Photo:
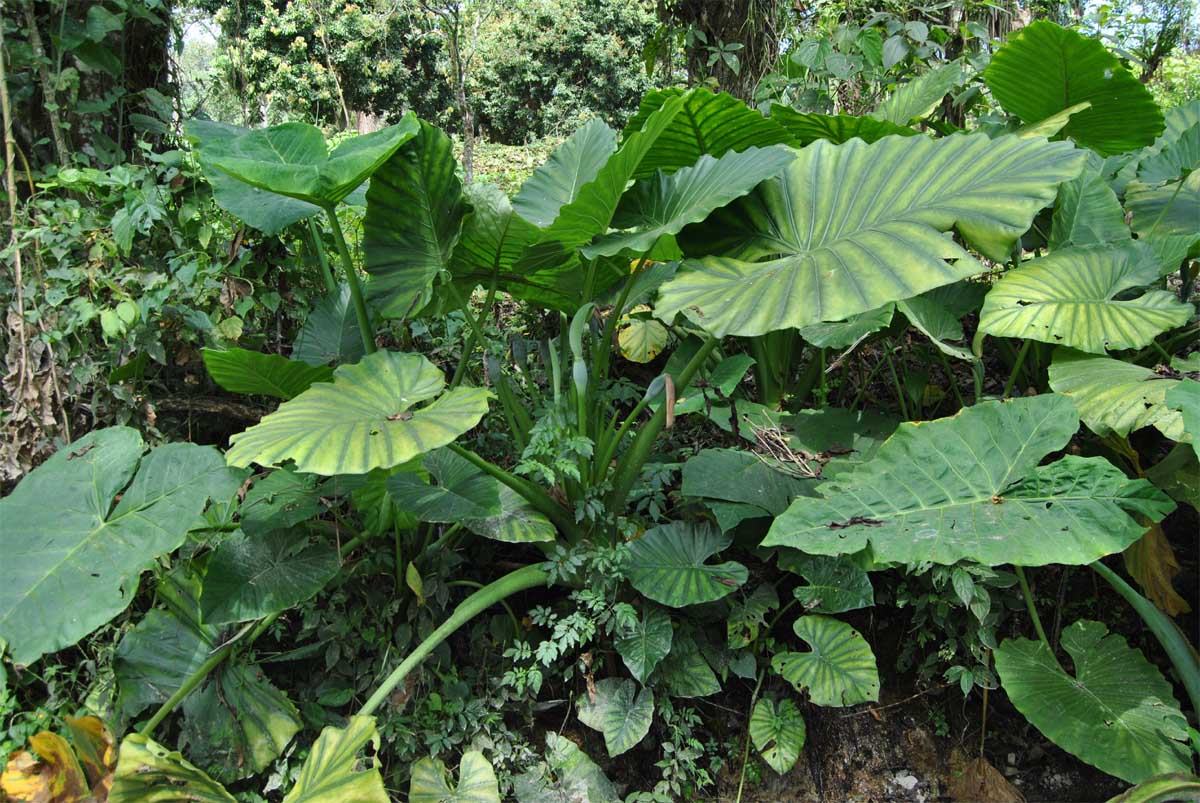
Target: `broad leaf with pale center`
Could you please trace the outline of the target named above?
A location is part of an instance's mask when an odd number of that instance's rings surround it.
[[[1029,226],[1035,213],[1055,197],[1058,183],[1076,176],[1083,159],[1069,144],[982,135],[957,135],[942,139],[891,137],[869,144],[856,140],[837,146],[821,140],[801,150],[782,176],[766,181],[755,191],[679,234],[684,252],[712,255],[685,261],[673,279],[662,285],[655,313],[668,321],[680,313],[715,335],[753,335],[825,321],[839,321],[983,271],[983,266],[946,233],[955,227],[969,243],[994,260],[1006,260],[1012,245]]]
[[[1161,332],[1186,324],[1193,312],[1191,305],[1180,302],[1174,293],[1164,290],[1148,290],[1134,298],[1126,298],[1129,290],[1155,283],[1160,275],[1159,263],[1150,247],[1131,241],[1123,246],[1111,243],[1056,251],[1010,270],[990,289],[980,315],[979,331],[995,336],[1032,339],[1093,353],[1146,347]]]
[[[255,426],[232,437],[227,459],[232,466],[271,465],[294,459],[297,471],[324,475],[363,474],[375,468],[389,468],[447,444],[476,425],[487,411],[488,391],[476,388],[456,388],[443,393],[446,381],[441,371],[421,355],[382,351],[369,355],[355,365],[342,365],[335,370],[333,383],[318,383],[296,398],[285,403]],[[421,407],[414,406],[432,399],[431,403]]]
[[[793,628],[796,634],[812,648],[807,652],[787,652],[776,654],[772,660],[772,669],[799,690],[807,690],[813,703],[824,706],[841,707],[879,700],[879,678],[874,654],[864,638],[848,624],[827,616],[807,615],[796,620]]]
[[[654,712],[654,700],[652,691],[644,686],[639,691],[638,684],[629,679],[606,678],[595,683],[594,693],[590,690],[583,693],[577,701],[577,711],[580,722],[589,727],[602,733],[610,757],[615,757],[633,748],[649,731]]]
[[[950,418],[901,425],[871,460],[818,487],[821,498],[799,497],[773,524],[762,545],[791,547],[810,554],[839,555],[855,553],[870,545],[879,562],[952,564],[965,559],[988,565],[1084,564],[1121,550],[1138,539],[1146,528],[1129,515],[1133,511],[1157,521],[1173,509],[1172,502],[1145,480],[1130,480],[1107,459],[1069,456],[1042,468],[1037,465],[1045,456],[1067,445],[1080,423],[1071,401],[1051,393],[1037,397],[979,403]]]
[[[482,753],[476,750],[470,750],[463,753],[460,764],[458,784],[452,783],[447,769],[440,759],[425,757],[417,761],[412,767],[408,799],[409,803],[501,803],[497,779],[490,763]]]
[[[390,803],[378,766],[379,738],[374,719],[368,716],[352,716],[345,728],[325,727],[313,745],[290,792],[282,799],[284,803]],[[370,759],[362,759],[359,754],[371,743]]]
[[[750,738],[766,763],[778,774],[786,774],[798,760],[806,739],[806,729],[804,720],[793,700],[784,698],[777,706],[772,700],[764,698],[757,702],[752,712],[749,725]]]
[[[128,736],[122,741],[117,765],[107,799],[109,803],[236,803],[236,799],[205,773],[190,763],[178,752],[170,750],[140,734],[135,733]]]

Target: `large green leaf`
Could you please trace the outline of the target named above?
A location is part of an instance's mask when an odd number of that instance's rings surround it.
[[[1164,397],[1165,404],[1172,409],[1180,410],[1185,436],[1190,438],[1197,457],[1200,458],[1200,382],[1193,379],[1184,379],[1177,386],[1170,388]]]
[[[1133,150],[1151,144],[1163,130],[1163,117],[1146,87],[1112,54],[1097,40],[1088,38],[1048,21],[1036,21],[1012,35],[1004,46],[994,54],[983,76],[993,96],[1005,110],[1029,123],[1041,121],[1080,103],[1091,102],[1091,107],[1072,115],[1061,133],[1105,156]]]
[[[1132,240],[1123,246],[1112,243],[1061,250],[1031,261],[1005,274],[990,290],[980,315],[979,331],[995,336],[1032,339],[1094,353],[1145,347],[1161,332],[1186,324],[1194,311],[1190,305],[1179,302],[1174,293],[1164,290],[1150,290],[1130,299],[1128,291],[1157,282],[1160,271],[1158,261],[1150,247]]]
[[[797,619],[794,625],[794,632],[812,648],[807,652],[786,652],[775,655],[772,660],[772,669],[800,690],[807,689],[813,703],[824,706],[842,707],[878,700],[879,681],[874,654],[864,638],[848,624],[827,616],[807,615]]]
[[[628,141],[634,133],[646,127],[653,114],[676,98],[683,97],[682,108],[645,156],[634,174],[634,178],[648,178],[660,169],[667,173],[695,163],[704,155],[719,157],[731,151],[741,151],[751,147],[761,148],[777,144],[796,144],[789,133],[775,121],[768,118],[727,93],[714,93],[705,88],[699,87],[685,92],[678,89],[652,90],[643,97],[638,111],[625,128],[622,139]]]
[[[811,493],[814,483],[790,475],[774,467],[773,463],[753,452],[731,449],[705,449],[685,462],[682,474],[681,494],[687,496],[715,499],[754,505],[775,516],[784,511],[793,498],[799,495]]]
[[[592,181],[617,148],[616,132],[598,118],[586,123],[578,129],[552,153],[547,161],[538,166],[522,186],[512,201],[512,209],[525,220],[541,228],[551,226],[562,207],[575,200],[581,188]]]
[[[1148,237],[1153,234],[1186,237],[1193,243],[1200,239],[1200,232],[1195,222],[1200,218],[1200,170],[1194,170],[1186,178],[1159,185],[1146,184],[1139,181],[1130,182],[1125,195],[1126,206],[1131,216],[1132,227],[1141,237]]]
[[[1125,242],[1130,239],[1130,230],[1124,219],[1125,213],[1117,196],[1108,183],[1099,173],[1089,168],[1084,170],[1079,177],[1063,184],[1060,188],[1056,202],[1048,241],[1051,250],[1055,251],[1071,246],[1084,246],[1102,243]]]
[[[835,557],[820,555],[809,555],[793,550],[781,550],[778,562],[779,568],[801,575],[808,583],[794,589],[794,595],[808,613],[834,614],[874,606],[873,588],[868,573],[844,556]]]
[[[219,350],[204,348],[202,354],[206,369],[219,386],[230,392],[255,395],[268,395],[286,400],[294,397],[316,382],[326,382],[332,380],[332,371],[325,365],[310,365],[300,360],[291,360],[281,356],[239,349]]]
[[[616,803],[621,799],[612,783],[596,763],[571,740],[552,731],[547,731],[545,761],[514,779],[514,792],[518,803]]]
[[[374,719],[368,716],[352,716],[345,728],[325,727],[312,748],[291,790],[284,798],[282,803],[390,803],[378,767],[379,738]],[[369,759],[359,760],[359,754],[370,741],[372,747]]]
[[[207,120],[189,120],[185,127],[186,136],[199,148],[199,163],[213,191],[213,198],[220,207],[247,224],[268,234],[275,234],[293,223],[320,212],[320,207],[300,200],[278,196],[238,180],[209,164],[207,157],[222,151],[228,143],[249,132],[248,128]]]
[[[366,270],[371,276],[370,295],[386,318],[406,318],[423,306],[429,297],[427,291],[440,271],[449,269],[452,254],[459,239],[467,209],[456,169],[457,164],[450,138],[439,129],[421,121],[419,133],[402,145],[373,175],[367,195],[367,210],[363,225]]]
[[[1102,436],[1114,434],[1121,437],[1147,426],[1153,426],[1172,440],[1185,440],[1183,420],[1180,413],[1166,404],[1165,395],[1180,384],[1180,380],[1143,367],[1106,357],[1098,357],[1067,349],[1060,349],[1055,351],[1048,373],[1050,387],[1057,393],[1067,396],[1076,404],[1080,418],[1092,431]]]
[[[463,753],[459,769],[459,779],[457,785],[452,785],[447,768],[441,760],[427,757],[420,759],[412,767],[408,800],[412,803],[500,803],[498,782],[491,764],[482,753],[475,749]]]
[[[543,231],[540,240],[528,249],[517,265],[518,272],[534,272],[559,269],[564,265],[574,268],[574,250],[607,232],[622,195],[651,147],[681,109],[683,99],[676,98],[667,101],[649,117],[644,128],[630,135],[617,152],[610,157],[597,173],[595,179],[581,187],[574,200],[564,205],[553,223]]]
[[[249,536],[239,531],[222,542],[210,557],[201,595],[202,619],[207,624],[222,624],[255,619],[288,609],[316,594],[336,573],[340,565],[337,549],[332,543],[318,540],[312,543],[303,531],[281,529]]]
[[[745,583],[749,573],[744,565],[731,561],[719,564],[707,564],[707,560],[730,545],[732,540],[707,523],[670,522],[650,529],[629,545],[630,559],[626,573],[631,584],[645,596],[667,606],[678,608],[720,599]]]
[[[193,760],[205,767],[219,780],[230,782],[264,770],[278,757],[301,726],[299,715],[285,694],[264,678],[256,667],[239,659],[227,660],[184,700],[182,731]],[[166,576],[159,585],[158,599],[166,607],[152,609],[118,644],[114,666],[122,717],[133,715],[150,705],[162,703],[179,690],[220,645],[221,632],[216,626],[200,623],[199,581],[178,571]]]
[[[610,757],[615,757],[633,748],[648,732],[654,715],[654,699],[652,691],[646,686],[638,690],[638,685],[631,679],[605,678],[596,683],[594,689],[584,693],[577,701],[577,711],[580,722],[589,727],[602,733]]]
[[[757,702],[752,712],[749,725],[750,738],[766,763],[777,773],[786,774],[798,760],[806,739],[806,729],[804,720],[792,699],[782,699],[777,706],[772,700],[764,698]]]
[[[331,362],[344,363],[355,363],[366,353],[348,285],[342,284],[337,291],[318,300],[304,322],[293,349],[293,358],[313,366],[323,365]]]
[[[661,289],[656,313],[668,321],[680,312],[712,334],[754,335],[824,321],[838,321],[983,271],[982,265],[945,233],[956,227],[966,240],[994,260],[1005,261],[1013,244],[1029,226],[1035,213],[1055,196],[1058,183],[1076,175],[1084,157],[1067,144],[1005,136],[993,140],[983,135],[959,135],[938,140],[922,137],[890,137],[868,145],[857,139],[839,146],[820,141],[803,149],[781,177],[764,182],[757,191],[715,213],[702,227],[686,228],[679,238],[686,253],[718,254],[688,261]]]
[[[273,471],[264,478],[256,480],[246,493],[239,509],[241,529],[250,536],[278,529],[292,527],[316,516],[324,510],[318,493],[315,476],[298,474],[286,469]]]
[[[860,341],[868,335],[885,328],[891,323],[896,308],[894,303],[888,303],[877,309],[854,315],[843,321],[824,322],[805,325],[799,328],[799,334],[805,341],[819,348],[846,348]]]
[[[874,118],[900,126],[906,126],[911,122],[928,116],[940,105],[945,95],[961,83],[964,77],[962,65],[958,62],[950,62],[930,70],[899,86],[884,99],[872,114]]]
[[[1128,480],[1120,470],[1102,458],[1067,457],[1039,469],[1041,458],[1065,446],[1078,429],[1078,418],[1070,401],[1052,394],[1008,401],[989,401],[966,408],[954,417],[919,423],[903,423],[872,460],[817,487],[822,498],[799,497],[773,524],[762,545],[791,547],[812,554],[835,555],[855,553],[870,545],[876,561],[915,564],[926,561],[948,565],[964,559],[990,565],[1084,564],[1121,550],[1138,539],[1146,529],[1126,512],[1132,510],[1158,521],[1174,506],[1145,480]]]
[[[8,642],[11,659],[27,666],[46,653],[71,645],[125,609],[133,598],[138,576],[153,559],[182,545],[189,530],[203,523],[201,514],[209,500],[231,500],[241,483],[242,475],[228,468],[214,448],[178,442],[159,447],[143,458],[144,443],[135,429],[115,427],[91,432],[61,450],[24,478],[0,504],[4,533],[4,582],[0,590],[0,639]]]
[[[507,543],[524,543],[554,541],[557,536],[557,529],[547,517],[528,504],[517,492],[502,483],[499,487],[499,513],[482,518],[466,518],[462,520],[463,526],[475,534]]]
[[[721,692],[721,684],[702,652],[693,634],[683,631],[673,642],[671,651],[660,664],[655,673],[655,686],[664,689],[668,696],[679,698],[697,698],[710,696]]]
[[[639,254],[648,250],[661,237],[678,233],[687,225],[704,220],[712,211],[746,194],[764,180],[781,172],[795,157],[795,152],[781,145],[765,148],[750,148],[740,152],[731,151],[718,158],[703,154],[693,165],[682,168],[670,175],[660,172],[638,183],[625,195],[612,220],[613,227],[622,230],[608,235],[581,250],[585,257],[613,256],[625,251]]]
[[[1080,620],[1063,631],[1062,646],[1072,659],[1075,675],[1066,673],[1043,642],[1024,639],[1005,639],[993,653],[1003,687],[1016,708],[1056,744],[1106,772],[1134,784],[1162,772],[1191,771],[1192,757],[1187,745],[1187,724],[1173,695],[1171,684],[1136,650],[1129,647],[1121,636],[1108,633],[1104,623]]]
[[[447,449],[439,449],[425,454],[421,464],[434,482],[429,482],[420,474],[414,471],[400,471],[387,478],[387,488],[394,501],[422,521],[446,523],[454,523],[466,519],[484,519],[501,515],[500,483],[485,474],[468,461]]]
[[[1180,133],[1157,153],[1141,160],[1138,165],[1137,174],[1138,181],[1153,184],[1174,180],[1195,169],[1200,166],[1200,122]]]
[[[804,146],[823,139],[839,145],[855,137],[869,143],[890,135],[915,136],[920,132],[908,127],[872,117],[864,117],[841,114],[833,115],[814,113],[803,113],[789,107],[772,103],[770,117],[787,130],[797,141],[799,145]]]
[[[442,394],[446,382],[441,371],[421,355],[382,351],[369,355],[355,365],[342,365],[335,370],[333,383],[320,383],[284,404],[254,427],[233,436],[226,458],[231,465],[244,466],[254,462],[267,466],[294,459],[298,471],[325,475],[362,474],[376,468],[390,468],[450,442],[476,425],[487,411],[488,391],[475,388],[456,388]],[[432,403],[418,409],[413,405],[436,398]]]
[[[117,765],[107,799],[111,803],[236,803],[235,799],[218,783],[184,759],[180,753],[172,751],[137,733],[128,735],[121,743]]]
[[[459,245],[454,251],[451,270],[455,280],[468,291],[479,284],[490,288],[493,281],[514,297],[557,309],[571,309],[577,302],[584,285],[577,259],[565,252],[561,261],[550,261],[547,266],[534,270],[518,270],[516,266],[526,251],[542,234],[537,227],[516,213],[505,194],[494,185],[473,185],[465,191],[473,211],[466,219]]]
[[[404,143],[419,132],[419,122],[410,112],[398,123],[378,131],[345,140],[330,152],[320,129],[305,123],[286,123],[265,129],[250,131],[222,144],[221,148],[206,157],[208,164],[248,184],[276,194],[318,205],[332,205],[338,203],[363,183]]]
[[[866,411],[854,411],[837,408],[827,408],[819,410],[802,410],[783,419],[790,449],[815,455],[824,464],[821,473],[823,478],[834,478],[848,469],[873,458],[881,443],[894,432],[899,422],[894,418]]]
[[[673,639],[673,629],[669,614],[658,606],[648,605],[643,610],[642,618],[633,626],[631,631],[616,639],[614,643],[615,648],[632,675],[640,682],[644,683],[659,662],[670,653]]]

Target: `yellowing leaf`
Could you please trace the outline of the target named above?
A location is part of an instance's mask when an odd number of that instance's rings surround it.
[[[26,751],[20,751],[13,756],[0,779],[0,787],[11,801],[22,803],[75,803],[83,801],[91,796],[84,773],[69,742],[59,735],[45,731],[30,737],[30,744],[40,761]]]
[[[1164,612],[1173,617],[1192,610],[1186,600],[1177,593],[1173,586],[1173,580],[1181,571],[1181,567],[1170,544],[1166,538],[1160,525],[1154,523],[1140,539],[1125,550],[1124,555],[1126,567],[1154,604]]]

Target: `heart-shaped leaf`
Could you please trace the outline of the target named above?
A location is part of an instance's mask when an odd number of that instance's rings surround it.
[[[543,164],[539,165],[524,183],[512,201],[512,209],[525,220],[541,228],[551,226],[562,207],[575,200],[581,188],[592,181],[617,148],[616,132],[596,117],[579,128],[558,147]]]
[[[868,573],[854,563],[846,556],[835,557],[805,554],[797,551],[784,549],[780,553],[778,564],[781,569],[798,574],[804,578],[808,584],[795,588],[793,594],[807,612],[832,614],[874,606],[874,592]]]
[[[658,606],[646,605],[641,618],[628,633],[616,639],[614,643],[615,648],[632,675],[640,682],[644,683],[656,666],[672,650],[673,630],[669,614]]]
[[[457,785],[452,785],[447,769],[441,760],[427,757],[416,762],[412,768],[408,801],[412,803],[500,803],[498,783],[492,766],[480,751],[472,750],[463,753],[459,769],[459,779]]]
[[[1133,240],[1126,245],[1105,244],[1060,250],[1029,262],[1005,274],[989,291],[980,315],[979,331],[995,336],[1032,339],[1098,354],[1111,350],[1143,348],[1162,332],[1186,324],[1193,312],[1191,305],[1179,302],[1174,293],[1164,290],[1149,290],[1134,298],[1127,298],[1129,290],[1156,282],[1160,273],[1158,261],[1150,247]]]
[[[1174,505],[1145,480],[1130,480],[1107,459],[1069,456],[1043,468],[1037,465],[1044,456],[1065,446],[1078,429],[1078,417],[1070,401],[1054,394],[1006,401],[989,401],[966,408],[954,417],[919,423],[903,423],[872,460],[817,486],[822,498],[798,497],[774,523],[762,545],[791,547],[811,554],[838,555],[855,553],[870,545],[879,562],[951,564],[964,559],[990,565],[1085,564],[1123,549],[1138,539],[1146,528],[1129,516],[1132,511],[1159,521]]]
[[[649,731],[654,712],[654,696],[649,688],[644,687],[639,691],[637,683],[629,679],[607,678],[596,682],[594,692],[585,692],[577,701],[577,712],[581,723],[603,734],[610,757],[615,757],[633,748]]]
[[[630,557],[627,575],[632,585],[642,594],[659,603],[676,608],[713,601],[729,594],[745,582],[748,575],[746,567],[736,562],[707,564],[708,559],[730,545],[732,540],[707,523],[692,524],[681,522],[672,522],[651,528],[629,545]]]
[[[839,146],[821,140],[803,149],[780,177],[765,181],[755,192],[715,213],[703,225],[685,229],[678,238],[685,253],[711,255],[686,261],[661,290],[655,313],[666,321],[681,313],[712,334],[753,335],[825,321],[839,321],[983,271],[979,262],[944,233],[956,227],[968,242],[993,259],[1006,260],[1013,243],[1029,226],[1035,213],[1054,198],[1058,183],[1076,176],[1084,157],[1068,144],[978,134],[942,138],[890,137],[868,144],[856,139]]]
[[[1028,123],[1044,120],[1065,109],[1088,101],[1092,106],[1073,115],[1061,133],[1105,156],[1129,151],[1151,144],[1163,130],[1162,115],[1148,90],[1100,41],[1086,37],[1048,21],[1034,22],[1013,34],[993,56],[983,76],[994,98],[1007,111]]]
[[[1052,741],[1085,761],[1134,784],[1162,772],[1190,772],[1193,759],[1187,745],[1187,725],[1169,684],[1157,669],[1119,635],[1109,634],[1104,623],[1080,620],[1062,631],[1062,645],[1074,662],[1074,676],[1064,671],[1044,643],[1020,638],[1004,640],[994,652],[997,672],[1012,704]]]
[[[789,699],[782,699],[777,706],[772,700],[764,698],[757,702],[752,712],[749,727],[750,737],[766,763],[777,773],[785,774],[796,764],[806,739],[806,729],[804,720],[794,702]]]
[[[238,531],[219,544],[210,557],[201,595],[202,618],[206,624],[215,625],[252,620],[288,609],[317,594],[336,573],[340,565],[337,549],[332,543],[325,541],[311,542],[303,531],[280,529],[250,536]]]
[[[294,459],[297,471],[324,475],[363,474],[375,468],[390,468],[450,442],[476,425],[486,412],[489,392],[476,388],[458,388],[442,393],[446,381],[440,370],[421,355],[382,351],[369,355],[357,364],[338,366],[332,383],[319,383],[264,418],[259,424],[233,437],[226,458],[231,465],[244,466],[254,462],[267,466]],[[432,398],[433,402],[422,407],[414,406]]]
[[[176,442],[161,446],[143,458],[144,443],[137,431],[123,426],[94,431],[70,444],[25,477],[7,498],[0,499],[0,516],[4,529],[6,582],[0,587],[0,640],[7,641],[13,662],[27,666],[46,653],[71,645],[125,609],[132,599],[137,577],[155,558],[182,545],[189,530],[202,524],[201,514],[210,499],[228,502],[240,487],[243,475],[226,467],[219,453],[211,447]]]
[[[878,700],[879,681],[874,654],[864,638],[848,624],[827,616],[810,615],[799,618],[794,625],[795,634],[811,646],[810,652],[789,652],[778,654],[772,659],[772,669],[800,690],[807,689],[813,703],[824,706],[840,707]]]

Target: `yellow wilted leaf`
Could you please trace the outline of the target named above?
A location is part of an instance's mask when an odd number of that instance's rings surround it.
[[[30,737],[30,745],[41,760],[35,760],[27,751],[19,751],[9,762],[4,773],[0,778],[0,786],[10,800],[20,803],[77,803],[91,797],[85,775],[69,743],[59,735],[46,731]]]
[[[1173,579],[1180,573],[1181,568],[1170,544],[1158,524],[1153,524],[1139,540],[1127,548],[1124,553],[1125,563],[1128,570],[1152,602],[1165,613],[1173,617],[1191,610],[1187,601],[1176,592],[1173,586]]]
[[[118,756],[112,735],[100,719],[93,716],[65,718],[71,740],[78,758],[87,776],[93,797],[98,801],[105,801],[113,782],[113,776]]]

